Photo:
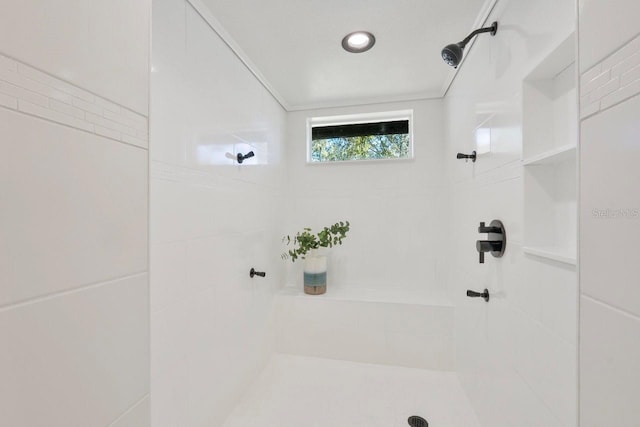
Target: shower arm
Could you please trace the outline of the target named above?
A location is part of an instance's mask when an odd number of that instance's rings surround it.
[[[494,36],[497,32],[498,26],[498,22],[495,22],[489,27],[482,28],[475,30],[459,43],[458,43],[463,49],[471,39],[477,35],[483,33],[491,32]]]

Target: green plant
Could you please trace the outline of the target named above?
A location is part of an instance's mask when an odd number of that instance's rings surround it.
[[[283,259],[291,258],[292,262],[299,258],[304,259],[306,255],[309,251],[323,247],[331,247],[335,245],[341,245],[343,240],[350,229],[350,224],[348,220],[344,222],[340,221],[329,227],[325,227],[315,235],[310,228],[305,228],[296,234],[293,238],[288,235],[282,239],[287,245],[294,244],[293,248],[282,254]]]

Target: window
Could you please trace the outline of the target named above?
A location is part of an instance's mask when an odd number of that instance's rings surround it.
[[[356,115],[312,118],[308,120],[308,163],[318,163],[371,160],[404,159],[413,158],[412,129],[412,111],[397,111],[393,112]]]

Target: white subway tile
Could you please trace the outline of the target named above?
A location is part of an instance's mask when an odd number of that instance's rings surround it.
[[[18,86],[12,84],[5,81],[0,81],[0,92],[18,99],[24,100],[37,105],[48,107],[49,99],[41,95]]]
[[[621,76],[621,87],[627,86],[628,85],[634,81],[640,79],[640,65],[637,65],[637,66],[629,70]]]
[[[602,62],[602,70],[610,69],[622,63],[629,57],[640,50],[640,37],[637,37],[622,47],[614,53],[604,60]]]
[[[131,128],[134,133],[131,135],[135,137],[138,131],[146,129],[146,118],[141,116],[137,118],[137,120],[132,119],[123,115],[122,112],[118,113],[115,113],[109,110],[105,109],[103,116],[106,118],[115,122]]]
[[[53,110],[58,111],[65,114],[76,117],[80,119],[85,119],[85,112],[80,109],[54,99],[50,99],[50,108]]]
[[[21,74],[4,70],[0,70],[0,80],[4,80],[14,85],[46,97],[53,98],[69,104],[71,103],[71,96],[46,85],[31,79]]]
[[[602,73],[602,63],[598,63],[598,64],[583,73],[581,79],[583,84],[592,80],[600,74]]]
[[[105,99],[100,97],[96,97],[95,104],[102,107],[106,110],[110,111],[114,113],[119,114],[121,110],[121,107],[116,104]]]
[[[123,135],[119,132],[115,130],[106,128],[99,125],[94,125],[95,131],[96,134],[110,138],[120,141],[122,136]]]
[[[588,106],[588,105],[596,103],[599,103],[601,97],[599,91],[601,91],[602,88],[601,88],[596,91],[591,93],[592,94],[587,95],[587,101],[584,105]]]
[[[134,130],[129,127],[115,122],[107,119],[101,116],[96,115],[92,113],[86,112],[86,120],[91,123],[99,125],[106,128],[118,131],[122,133],[135,134],[135,130]]]
[[[589,81],[584,81],[582,87],[581,95],[583,96],[590,93],[596,89],[601,87],[607,83],[611,80],[611,70],[607,69]]]
[[[599,112],[600,110],[600,102],[595,102],[580,108],[580,119],[584,119],[593,115]]]
[[[617,104],[640,93],[640,80],[637,80],[603,98],[601,102],[601,109],[605,109]]]
[[[144,123],[146,127],[147,118],[144,116],[132,111],[122,107],[121,111],[121,115],[126,118],[130,119],[136,123]]]
[[[148,141],[144,140],[131,136],[127,134],[123,134],[121,138],[121,141],[134,145],[144,148],[148,148]]]
[[[600,87],[593,91],[590,95],[590,99],[594,102],[599,100],[618,89],[620,86],[620,77],[616,77],[604,85]]]
[[[640,65],[640,52],[636,52],[636,53],[630,56],[620,63],[615,66],[611,69],[612,77],[621,75],[625,73],[636,66]]]
[[[107,109],[103,109],[103,117],[109,120],[122,124],[129,126],[131,121],[126,119],[121,115],[121,111],[119,110],[115,112],[112,110]]]
[[[146,140],[150,139],[149,138],[149,133],[147,128],[143,129],[145,130],[140,130],[138,131],[136,136],[141,139]]]
[[[14,109],[17,109],[17,98],[7,95],[3,93],[0,93],[0,105],[6,107]]]
[[[59,123],[79,129],[91,132],[93,132],[94,128],[92,124],[86,122],[75,117],[34,104],[30,102],[19,99],[18,102],[18,109],[23,112]]]
[[[73,98],[72,101],[72,105],[92,114],[101,115],[103,114],[103,107],[99,106],[92,102],[87,102],[81,99]]]
[[[15,72],[17,71],[17,62],[9,58],[2,55],[0,55],[0,68]]]
[[[138,137],[138,133],[135,129],[125,126],[125,129],[122,131],[123,135],[126,135],[133,138],[137,138]]]
[[[39,82],[65,93],[74,97],[79,98],[87,102],[92,102],[94,98],[92,94],[55,77],[49,75],[25,64],[19,63],[18,66],[18,73],[27,77],[32,80]]]
[[[587,94],[580,97],[580,107],[586,107],[592,104],[590,97],[591,96]]]

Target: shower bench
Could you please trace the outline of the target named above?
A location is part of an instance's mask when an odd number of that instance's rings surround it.
[[[306,295],[297,287],[285,287],[278,293],[276,315],[277,352],[284,353],[343,360],[446,371],[453,370],[453,306],[444,295],[407,293],[361,289],[353,290],[330,288],[326,294],[317,296]]]

